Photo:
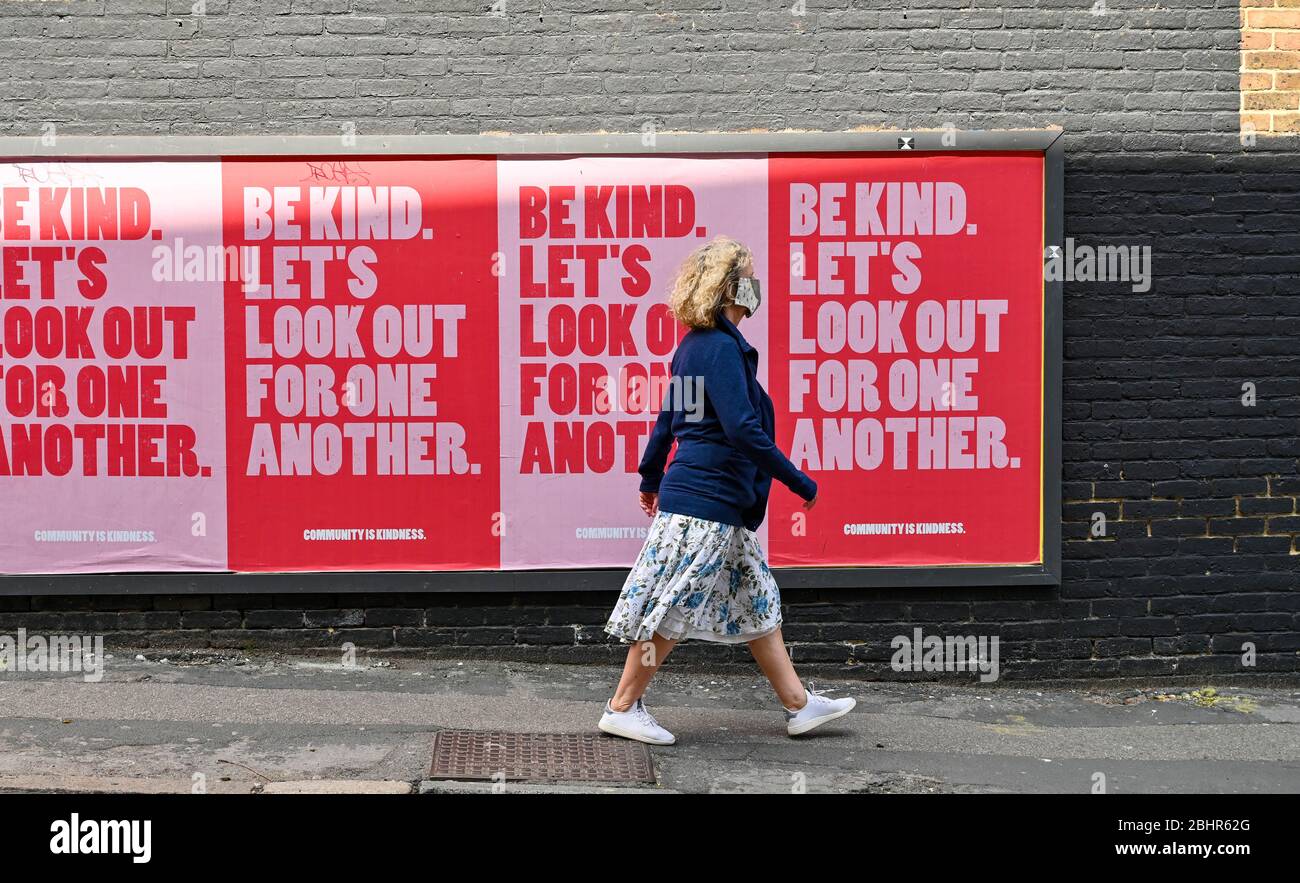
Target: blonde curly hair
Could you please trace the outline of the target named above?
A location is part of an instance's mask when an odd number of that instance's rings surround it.
[[[715,328],[718,307],[733,303],[740,269],[753,263],[753,257],[748,248],[736,240],[723,236],[718,236],[689,255],[681,265],[674,279],[668,298],[668,305],[673,315],[682,323],[691,328]]]

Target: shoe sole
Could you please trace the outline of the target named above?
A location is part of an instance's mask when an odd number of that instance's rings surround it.
[[[856,707],[856,699],[850,699],[851,704],[839,711],[803,722],[797,725],[788,725],[787,729],[788,735],[795,736],[804,734],[824,724],[842,717]]]
[[[676,741],[675,736],[669,741],[665,741],[655,740],[645,736],[635,734],[629,731],[625,731],[601,719],[598,725],[599,730],[608,734],[648,744],[665,746],[675,744]]]

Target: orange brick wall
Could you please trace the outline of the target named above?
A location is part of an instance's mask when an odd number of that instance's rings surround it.
[[[1241,0],[1241,125],[1243,132],[1252,131],[1260,135],[1300,133],[1300,0]]]

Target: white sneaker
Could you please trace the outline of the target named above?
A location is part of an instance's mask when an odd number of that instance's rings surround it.
[[[600,730],[606,733],[654,745],[671,745],[675,743],[675,736],[658,724],[645,706],[643,699],[638,699],[626,712],[614,711],[608,701],[598,725]]]
[[[806,733],[828,722],[843,716],[855,707],[857,701],[852,698],[832,699],[823,695],[825,691],[816,691],[806,687],[807,702],[799,711],[785,710],[788,735],[795,736]]]

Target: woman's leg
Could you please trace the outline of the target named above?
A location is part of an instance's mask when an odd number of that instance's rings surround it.
[[[805,689],[796,672],[785,646],[781,629],[777,628],[774,632],[747,643],[752,654],[785,708],[792,710],[797,710],[803,707],[807,699]]]
[[[617,712],[625,712],[642,696],[653,676],[677,642],[655,633],[650,640],[634,643],[629,648],[624,670],[616,691],[610,702],[611,708]]]

